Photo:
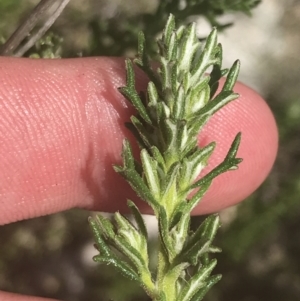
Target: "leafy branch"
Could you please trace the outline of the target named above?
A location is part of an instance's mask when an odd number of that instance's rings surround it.
[[[119,90],[136,109],[137,114],[131,117],[130,129],[140,144],[140,161],[134,158],[130,143],[125,139],[122,153],[123,165],[113,168],[123,176],[140,198],[150,205],[158,221],[159,233],[159,246],[157,267],[155,271],[149,271],[148,237],[146,227],[140,211],[133,202],[128,201],[135,223],[118,213],[114,213],[114,222],[99,215],[94,219],[89,219],[93,230],[99,255],[95,256],[96,261],[113,266],[127,277],[139,283],[153,300],[168,301],[200,301],[209,289],[220,280],[221,275],[211,275],[216,263],[216,259],[210,259],[210,253],[221,252],[212,243],[220,224],[218,215],[210,215],[194,233],[190,229],[190,215],[209,188],[214,178],[224,172],[236,169],[242,159],[236,157],[241,137],[239,132],[235,138],[223,162],[206,175],[198,180],[198,176],[205,167],[215,147],[215,142],[199,149],[197,141],[198,134],[213,114],[239,96],[232,90],[237,79],[240,64],[237,60],[230,69],[221,69],[222,59],[222,47],[217,41],[217,32],[214,28],[204,44],[196,37],[196,27],[194,23],[176,28],[174,16],[170,14],[161,38],[157,41],[158,49],[157,63],[153,64],[148,55],[146,41],[143,33],[139,33],[138,53],[137,58],[132,61],[127,58],[126,63],[127,84]],[[139,66],[150,78],[146,93],[140,93],[136,90],[133,64]],[[215,95],[220,77],[227,74],[227,78],[219,93]],[[208,68],[212,68],[211,76],[207,74]]]
[[[181,0],[160,0],[154,11],[150,13],[143,13],[136,15],[126,16],[119,13],[116,18],[97,20],[90,21],[90,27],[94,36],[92,50],[88,55],[122,55],[126,49],[131,49],[135,47],[139,29],[144,31],[147,42],[147,49],[150,54],[156,53],[156,46],[154,42],[155,37],[159,34],[167,21],[169,13],[173,14],[178,21],[182,23],[189,18],[195,16],[200,16],[206,19],[212,27],[216,27],[218,30],[222,30],[232,25],[232,23],[223,23],[218,20],[220,16],[230,13],[241,12],[247,15],[251,15],[251,11],[262,1],[258,0],[200,0],[202,1],[190,0],[185,1],[184,8]],[[103,41],[107,40],[112,41],[108,45]]]

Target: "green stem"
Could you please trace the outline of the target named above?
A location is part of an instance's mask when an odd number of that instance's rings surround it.
[[[167,256],[163,241],[163,237],[160,237],[159,241],[158,252],[158,258],[157,275],[156,284],[158,292],[159,299],[154,301],[162,301],[161,298],[162,293],[166,294],[166,300],[168,301],[172,301],[170,300],[169,300],[163,286],[164,282],[164,278],[168,269],[169,264],[168,260],[168,256]]]

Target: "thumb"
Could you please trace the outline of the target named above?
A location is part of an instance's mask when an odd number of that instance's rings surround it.
[[[112,164],[121,163],[120,154],[124,137],[130,135],[124,124],[134,112],[116,88],[125,85],[124,59],[100,58],[93,58],[58,60],[41,60],[6,58],[0,58],[0,111],[2,117],[0,121],[0,215],[0,224],[51,213],[75,207],[94,209],[104,211],[123,210],[126,206],[126,198],[134,198],[134,194],[123,179],[113,171]],[[273,164],[277,148],[277,133],[274,119],[264,101],[255,92],[240,84],[235,89],[242,95],[241,100],[232,103],[223,109],[209,123],[203,139],[207,141],[215,140],[214,134],[221,142],[211,163],[216,163],[228,149],[233,136],[239,131],[243,132],[241,150],[238,155],[244,159],[240,169],[227,175],[213,186],[209,194],[209,203],[205,200],[197,213],[214,211],[239,201],[253,191],[263,181]],[[137,77],[139,88],[145,88],[146,79],[140,73]],[[241,175],[247,177],[247,181],[236,183]]]

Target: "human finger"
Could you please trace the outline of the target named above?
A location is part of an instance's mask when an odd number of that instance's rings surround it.
[[[3,301],[59,301],[55,299],[53,299],[44,298],[29,296],[22,295],[6,292],[0,291],[0,300]]]
[[[112,168],[112,164],[121,163],[120,154],[124,137],[133,138],[124,125],[134,111],[116,88],[125,85],[124,59],[94,58],[59,60],[38,60],[7,58],[0,58],[0,108],[1,112],[0,131],[1,142],[0,149],[0,213],[0,224],[52,213],[76,207],[105,211],[125,210],[127,198],[135,199],[134,194],[125,181]],[[242,130],[242,142],[238,155],[245,160],[236,172],[229,172],[217,178],[195,213],[206,213],[218,210],[241,200],[255,190],[267,175],[274,161],[277,148],[277,133],[274,119],[268,107],[259,95],[245,86],[240,84],[234,89],[241,94],[240,100],[233,102],[217,113],[207,125],[199,139],[200,144],[215,140],[218,145],[210,163],[208,169],[221,160],[228,149],[235,134]],[[139,73],[138,84],[141,89],[145,88],[147,79]],[[138,201],[143,212],[149,212],[147,207]]]

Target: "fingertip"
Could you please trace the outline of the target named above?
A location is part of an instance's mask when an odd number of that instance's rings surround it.
[[[238,170],[229,171],[217,177],[214,181],[210,189],[201,202],[200,206],[195,210],[195,214],[211,213],[235,204],[243,200],[259,187],[269,173],[274,163],[278,148],[278,133],[275,119],[269,107],[262,97],[256,92],[242,83],[237,83],[234,90],[241,95],[240,97],[223,108],[213,116],[200,135],[200,144],[207,143],[214,140],[218,142],[215,152],[212,156],[208,167],[205,172],[209,171],[224,159],[236,134],[241,131],[241,141],[237,155],[237,157],[244,159],[239,165]]]

